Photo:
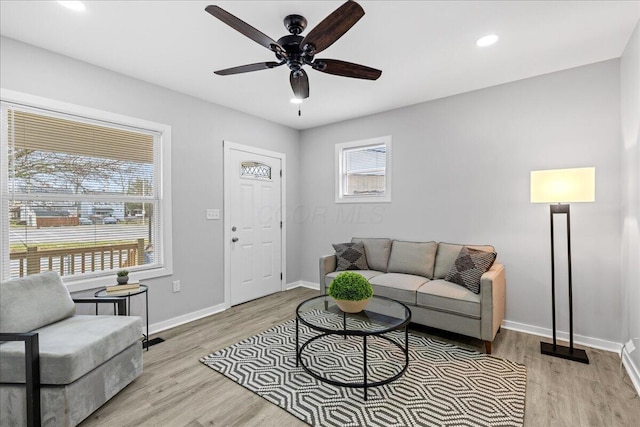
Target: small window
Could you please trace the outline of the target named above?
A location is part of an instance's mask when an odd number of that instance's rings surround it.
[[[271,167],[268,165],[262,163],[250,161],[246,161],[241,163],[241,167],[240,176],[243,178],[261,179],[266,180],[271,180]]]
[[[336,183],[336,203],[378,203],[391,201],[391,135],[379,138],[336,144],[336,168],[337,172]]]

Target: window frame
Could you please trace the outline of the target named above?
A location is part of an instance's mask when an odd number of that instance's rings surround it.
[[[159,257],[161,262],[147,268],[141,267],[130,274],[133,280],[142,280],[171,275],[173,271],[172,240],[171,163],[171,125],[164,124],[65,102],[0,88],[0,101],[20,107],[43,109],[87,122],[98,121],[118,127],[132,128],[158,134],[159,150],[158,154],[159,172],[156,184],[158,188],[159,224],[158,228],[161,240]],[[8,186],[8,162],[7,143],[5,137],[7,129],[3,128],[0,146],[0,201],[3,214],[0,233],[3,242],[9,242],[9,215],[4,215],[8,210],[9,195]],[[65,276],[63,281],[71,292],[93,289],[113,284],[114,273],[101,271],[79,277]],[[8,248],[0,247],[1,265],[8,265],[9,252]],[[2,280],[8,280],[8,272],[3,272]]]
[[[335,203],[391,203],[392,161],[392,135],[384,136],[361,140],[339,143],[335,144]],[[375,194],[352,196],[344,194],[344,188],[345,174],[344,165],[345,151],[361,148],[384,145],[386,151],[385,174],[385,191],[381,194]]]

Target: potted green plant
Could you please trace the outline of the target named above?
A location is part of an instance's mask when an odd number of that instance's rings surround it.
[[[356,313],[362,311],[373,295],[373,290],[371,285],[367,279],[360,274],[346,271],[337,275],[331,283],[329,287],[328,294],[333,297],[336,303],[341,310],[348,313]]]
[[[122,285],[123,284],[127,284],[128,282],[129,276],[128,278],[129,271],[127,270],[119,270],[117,273],[117,283]]]

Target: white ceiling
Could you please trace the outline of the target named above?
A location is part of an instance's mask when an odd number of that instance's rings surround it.
[[[384,74],[376,81],[358,80],[324,74],[307,68],[310,84],[310,96],[302,106],[302,116],[298,118],[297,107],[289,102],[292,95],[286,67],[224,77],[212,74],[214,70],[275,59],[272,53],[205,12],[207,4],[218,5],[276,40],[287,33],[281,21],[288,14],[302,14],[310,23],[303,35],[344,2],[334,1],[85,1],[86,11],[79,13],[63,8],[54,1],[2,1],[0,5],[0,34],[127,75],[298,129],[304,129],[582,65],[619,57],[640,17],[640,1],[358,1],[367,13],[347,34],[318,56],[345,60],[381,69]],[[499,34],[499,43],[487,48],[476,48],[475,39],[489,33]]]

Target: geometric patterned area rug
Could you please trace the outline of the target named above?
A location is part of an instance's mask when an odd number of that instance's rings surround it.
[[[312,426],[399,426],[522,426],[524,421],[526,369],[523,365],[409,333],[409,367],[402,377],[388,384],[368,389],[368,400],[363,400],[363,389],[334,386],[317,380],[295,364],[295,320],[293,319],[229,347],[203,357],[201,362]],[[362,380],[362,338],[333,336],[314,341],[303,352],[307,366],[339,380]],[[393,375],[389,362],[395,359],[400,367],[405,355],[386,340],[368,337],[367,342],[367,356],[369,381]],[[300,343],[318,334],[300,323]],[[404,345],[404,332],[392,332],[385,335]]]

